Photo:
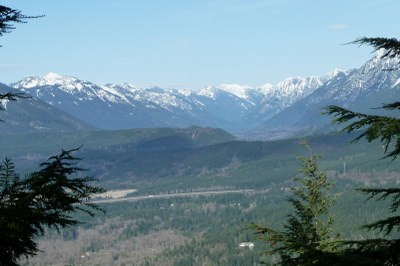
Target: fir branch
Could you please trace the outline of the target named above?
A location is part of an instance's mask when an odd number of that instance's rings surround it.
[[[352,140],[352,142],[356,142],[363,138],[364,138],[369,142],[378,139],[383,143],[385,155],[384,158],[392,157],[394,160],[400,152],[400,119],[392,117],[373,115],[368,115],[351,111],[341,107],[331,105],[324,108],[325,110],[322,114],[331,115],[335,117],[332,121],[332,123],[337,124],[349,123],[341,129],[341,132],[345,132],[350,133],[354,131],[365,130]],[[397,109],[400,107],[400,103],[395,103],[382,106],[382,108],[389,109]],[[389,145],[393,142],[395,142],[394,148],[388,153]],[[352,122],[355,118],[357,121]]]
[[[0,36],[1,36],[6,33],[10,33],[11,31],[15,29],[14,23],[26,23],[26,20],[44,17],[44,15],[35,16],[31,16],[23,15],[20,11],[6,6],[0,5]]]
[[[358,44],[359,46],[364,45],[369,45],[373,47],[375,51],[382,49],[385,49],[385,53],[383,54],[382,58],[388,57],[392,58],[396,57],[400,55],[400,41],[395,38],[380,38],[382,37],[372,38],[363,37],[349,43],[352,44]]]

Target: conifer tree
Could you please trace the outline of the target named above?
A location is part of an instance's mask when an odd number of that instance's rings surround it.
[[[329,209],[335,201],[328,193],[332,186],[332,183],[328,182],[326,173],[320,170],[317,163],[319,156],[313,153],[308,145],[306,145],[310,152],[310,157],[299,157],[301,165],[299,172],[302,175],[294,179],[300,186],[292,188],[293,196],[288,199],[289,202],[294,209],[294,214],[288,215],[283,231],[278,231],[265,226],[256,225],[256,232],[271,248],[266,255],[278,255],[280,260],[278,265],[326,265],[334,261],[336,257],[334,253],[337,249],[339,240],[339,236],[334,234],[332,228],[334,217],[329,215]]]
[[[62,151],[59,155],[50,157],[48,161],[41,164],[41,169],[30,174],[25,178],[19,178],[11,161],[7,159],[0,165],[0,265],[16,265],[17,260],[22,256],[35,255],[38,251],[36,237],[42,235],[47,227],[61,228],[79,223],[77,219],[71,215],[77,211],[81,211],[93,216],[95,210],[102,210],[96,205],[91,202],[92,195],[103,192],[103,189],[89,184],[97,180],[88,176],[73,176],[83,170],[76,165],[79,159],[71,155],[75,150],[68,151]]]
[[[43,17],[44,16],[29,16],[22,14],[20,10],[14,9],[0,4],[0,37],[7,33],[9,33],[15,29],[15,23],[26,23],[28,19],[31,19]],[[23,93],[19,93],[9,92],[7,93],[0,93],[0,100],[5,100],[14,101],[20,98],[29,98]]]
[[[391,203],[389,209],[390,216],[364,226],[367,230],[377,230],[383,233],[387,237],[360,241],[347,241],[348,247],[344,254],[367,257],[379,264],[376,265],[400,265],[400,238],[391,236],[392,232],[400,232],[400,188],[395,187],[389,188],[369,188],[361,189],[361,191],[369,195],[369,199],[384,200],[390,200]],[[394,116],[390,117],[389,116],[369,115],[352,111],[338,106],[327,106],[324,114],[332,115],[335,117],[333,122],[339,124],[347,124],[342,130],[344,132],[357,132],[360,134],[352,141],[355,142],[361,139],[365,139],[369,142],[376,140],[383,142],[384,146],[385,157],[390,157],[394,160],[400,153],[400,119]],[[400,58],[400,41],[396,39],[382,38],[368,38],[364,37],[353,42],[355,44],[363,45],[365,44],[370,45],[376,50],[384,49],[383,57]],[[384,104],[380,108],[392,111],[400,110],[400,101]],[[399,71],[397,66],[386,71]]]
[[[103,192],[104,190],[91,184],[95,179],[88,176],[73,176],[83,170],[77,166],[78,159],[71,154],[79,149],[74,150],[62,151],[59,155],[50,157],[49,160],[40,165],[41,169],[23,178],[19,177],[11,160],[7,159],[0,165],[0,265],[17,265],[17,261],[20,257],[33,255],[38,252],[36,237],[42,235],[46,227],[53,227],[57,229],[79,223],[77,219],[71,215],[77,211],[81,211],[93,216],[95,210],[101,210],[97,205],[92,203],[91,199],[94,194]],[[26,23],[27,19],[37,18],[42,16],[24,16],[21,11],[0,5],[0,37],[15,29],[15,23]],[[0,94],[0,100],[15,101],[22,98],[30,98],[23,93],[8,92]]]
[[[6,33],[10,33],[11,31],[15,29],[15,24],[18,23],[25,23],[29,19],[38,18],[44,16],[29,16],[22,14],[20,10],[15,9],[2,5],[0,5],[0,37]]]

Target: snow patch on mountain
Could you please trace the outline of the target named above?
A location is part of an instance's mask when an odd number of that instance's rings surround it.
[[[97,98],[104,102],[127,104],[132,106],[136,106],[135,101],[143,102],[150,104],[158,105],[163,108],[168,109],[172,107],[188,110],[192,109],[190,101],[195,101],[192,105],[206,105],[196,96],[201,96],[213,100],[217,100],[218,96],[223,94],[233,96],[233,99],[241,99],[252,105],[256,105],[260,100],[265,103],[282,99],[285,103],[281,106],[286,106],[308,95],[317,87],[323,83],[323,79],[316,77],[303,78],[297,77],[293,78],[289,78],[275,85],[269,84],[254,88],[237,84],[223,84],[216,86],[209,86],[196,90],[183,89],[179,90],[157,88],[139,88],[127,83],[99,85],[73,77],[60,75],[55,73],[50,73],[42,77],[34,76],[29,76],[22,80],[11,85],[12,87],[25,90],[34,89],[37,90],[28,92],[42,98],[46,90],[55,98],[54,87],[77,97],[79,101],[92,100]],[[245,109],[250,109],[247,105],[243,103],[238,103]],[[40,87],[53,87],[44,89]]]
[[[12,87],[17,88],[23,88],[27,89],[42,86],[51,86],[58,85],[62,86],[67,89],[82,89],[83,87],[81,83],[76,81],[78,81],[78,79],[77,78],[68,76],[62,76],[58,74],[54,73],[48,73],[48,74],[42,77],[34,76],[28,76],[20,82],[12,84]]]
[[[222,90],[232,94],[238,97],[243,99],[248,100],[248,92],[253,89],[252,88],[248,86],[242,86],[238,84],[222,84],[217,87]]]
[[[94,123],[98,120],[103,122],[96,126],[111,128],[120,120],[120,125],[129,121],[127,127],[135,127],[135,121],[140,121],[140,127],[169,126],[174,126],[177,120],[182,125],[188,126],[196,124],[202,126],[220,126],[228,129],[248,129],[276,114],[298,101],[307,97],[323,84],[346,72],[341,70],[335,70],[322,77],[296,77],[288,78],[276,84],[266,84],[254,88],[249,86],[237,84],[222,84],[214,86],[207,86],[197,90],[181,89],[166,89],[158,87],[142,88],[126,83],[110,83],[103,85],[99,85],[73,77],[50,73],[42,77],[30,76],[10,86],[24,90],[28,93],[51,104],[60,103],[56,106],[67,112],[79,116],[87,122]],[[79,115],[86,112],[85,116]]]
[[[213,86],[208,86],[201,89],[196,92],[197,95],[204,96],[215,100],[216,98],[217,88]]]

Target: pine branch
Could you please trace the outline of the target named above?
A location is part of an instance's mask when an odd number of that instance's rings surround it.
[[[99,206],[91,202],[91,197],[95,194],[104,192],[105,190],[99,187],[92,186],[90,183],[97,181],[95,178],[87,176],[79,177],[72,177],[70,176],[82,171],[82,168],[75,166],[80,159],[73,156],[72,153],[80,149],[80,148],[69,150],[62,150],[60,154],[55,156],[50,157],[47,161],[41,164],[42,169],[31,174],[23,183],[27,189],[25,200],[30,198],[31,208],[36,210],[37,216],[34,220],[41,221],[34,226],[39,232],[43,232],[44,225],[59,228],[79,223],[80,222],[70,215],[77,211],[82,211],[92,216],[96,213],[92,212],[102,210]]]
[[[398,251],[400,250],[400,239],[392,239],[378,238],[376,239],[357,240],[349,241],[344,241],[342,245],[346,245],[350,247],[342,252],[341,257],[345,259],[350,257],[360,260],[364,260],[366,263],[358,265],[399,265],[400,261],[400,255]],[[351,263],[346,265],[352,265]]]
[[[400,216],[392,216],[375,222],[370,224],[364,225],[362,227],[367,229],[370,230],[377,230],[384,233],[386,236],[392,233],[392,232],[395,228],[399,229],[400,223]]]
[[[364,45],[369,45],[373,47],[374,47],[375,51],[382,49],[385,49],[385,53],[383,54],[382,58],[387,57],[393,58],[399,56],[400,54],[400,41],[395,38],[372,38],[362,37],[350,43],[351,44],[358,44],[359,46]]]
[[[395,102],[393,103],[387,104],[383,104],[381,108],[380,106],[380,108],[389,110],[400,109],[400,102]]]
[[[0,36],[1,36],[6,33],[10,33],[11,31],[15,29],[14,23],[26,23],[26,20],[44,17],[44,15],[36,16],[31,16],[23,15],[20,10],[12,9],[12,8],[1,5],[0,6]]]
[[[8,92],[6,93],[0,93],[0,100],[17,101],[15,100],[22,99],[27,99],[32,97],[22,92]]]
[[[388,154],[384,158],[392,157],[394,160],[400,152],[400,119],[392,117],[373,115],[368,115],[351,111],[341,107],[331,105],[324,108],[325,110],[322,114],[332,115],[336,118],[332,119],[332,123],[337,124],[350,123],[340,130],[349,133],[363,129],[364,131],[351,141],[356,142],[364,137],[369,142],[378,139],[384,144],[384,152]],[[396,103],[384,105],[382,108],[389,109],[397,109],[400,107],[400,103]],[[394,149],[388,153],[389,146],[391,142],[395,142]],[[350,122],[355,119],[355,122]]]
[[[400,205],[400,188],[369,188],[365,189],[357,189],[369,195],[368,199],[376,198],[377,201],[381,201],[386,200],[390,197],[391,203],[389,210],[393,213],[399,209]],[[396,228],[400,229],[400,216],[393,216],[385,219],[379,220],[373,223],[362,226],[369,230],[376,229],[388,235]]]
[[[383,143],[384,147],[385,158],[391,156],[394,160],[400,153],[400,119],[393,117],[373,115],[368,115],[351,111],[337,106],[327,106],[323,114],[334,115],[333,123],[338,124],[345,124],[341,131],[349,133],[355,131],[361,132],[352,142],[365,138],[368,142],[378,139]],[[400,239],[370,239],[359,241],[344,241],[342,247],[347,246],[340,255],[340,260],[346,265],[354,265],[354,261],[359,265],[400,265],[400,256],[398,251],[400,250]],[[383,54],[380,58],[398,58],[400,54],[400,43],[397,39],[379,38],[369,38],[363,37],[352,42],[352,44],[366,45],[371,45],[375,51],[383,50]],[[400,204],[400,188],[394,188],[382,189],[378,188],[370,189],[359,189],[363,192],[369,194],[369,199],[373,198],[378,201],[390,199],[391,203],[389,209],[391,213],[398,211]],[[362,226],[369,230],[376,229],[388,236],[395,229],[400,230],[400,216],[397,215],[384,218],[373,223]],[[400,102],[394,102],[389,104],[383,104],[379,109],[394,110],[400,110]],[[394,144],[391,151],[388,151],[390,143]],[[397,70],[397,68],[385,69],[390,71]]]
[[[30,96],[29,96],[24,93],[19,93],[9,92],[7,93],[0,93],[0,101],[15,101],[19,99],[27,99],[32,97]],[[0,110],[5,110],[5,109],[1,103],[0,106]],[[4,121],[0,119],[0,121],[1,121],[3,122]]]

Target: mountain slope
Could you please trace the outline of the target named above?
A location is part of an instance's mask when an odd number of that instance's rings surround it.
[[[268,118],[280,110],[307,96],[322,83],[322,78],[290,78],[276,85],[265,85],[259,88],[252,88],[235,84],[223,84],[219,86],[211,86],[196,90],[180,90],[157,88],[137,88],[128,84],[108,84],[100,86],[77,78],[61,76],[52,72],[43,77],[32,76],[13,84],[14,88],[22,89],[34,97],[45,101],[58,108],[100,128],[111,129],[151,127],[185,127],[193,125],[216,127],[220,127],[233,132],[243,131],[257,126],[261,120]]]
[[[99,130],[91,131],[60,132],[42,132],[4,135],[0,140],[0,157],[7,157],[12,158],[16,165],[21,168],[30,170],[36,168],[38,163],[45,161],[50,156],[56,154],[62,149],[73,149],[83,145],[82,150],[85,158],[89,159],[91,165],[86,165],[85,168],[99,170],[96,174],[102,175],[102,171],[109,172],[109,168],[114,168],[111,161],[117,160],[126,163],[125,168],[130,168],[130,165],[137,163],[126,161],[130,153],[135,154],[140,157],[150,154],[154,157],[159,157],[161,161],[168,161],[168,151],[175,150],[187,150],[199,148],[223,142],[229,142],[235,140],[235,137],[223,130],[211,128],[190,127],[182,129],[172,128],[138,129],[134,129],[110,131]],[[138,159],[139,164],[143,161]],[[119,165],[115,165],[117,170]],[[86,156],[87,152],[91,154]],[[149,168],[152,167],[150,163]]]
[[[24,135],[12,135],[0,139],[1,150],[0,156],[6,155],[14,161],[19,172],[23,173],[37,168],[38,163],[45,161],[49,156],[58,153],[61,147],[66,149],[75,148],[83,144],[82,148],[76,155],[83,158],[79,166],[89,170],[87,174],[100,178],[101,185],[110,188],[137,188],[142,192],[152,194],[156,191],[166,192],[177,189],[232,188],[247,188],[264,189],[273,184],[281,184],[295,176],[298,168],[297,157],[306,152],[297,139],[291,139],[275,141],[238,141],[224,131],[207,128],[189,128],[187,129],[145,129],[80,132],[60,134],[54,133],[39,133]],[[355,136],[341,135],[310,136],[309,142],[315,152],[323,155],[321,166],[335,176],[343,171],[343,161],[346,160],[346,168],[349,173],[353,171],[361,176],[360,172],[376,170],[398,171],[400,167],[389,160],[379,160],[382,156],[382,149],[380,143],[373,143],[367,146],[363,141],[349,146],[349,141]]]
[[[400,98],[400,74],[396,71],[387,71],[398,64],[399,59],[381,59],[381,54],[377,53],[371,60],[358,69],[340,73],[317,89],[307,97],[298,101],[273,117],[263,123],[263,125],[258,131],[268,138],[275,137],[292,136],[299,133],[308,135],[314,133],[330,131],[336,129],[330,123],[331,117],[322,115],[324,107],[330,105],[338,105],[359,112],[380,114],[393,115],[394,113],[385,113],[381,110],[371,108],[379,107],[384,103],[390,103]]]
[[[222,128],[238,136],[268,139],[281,138],[329,131],[334,129],[329,122],[331,118],[321,115],[323,106],[338,105],[365,112],[370,112],[370,107],[377,107],[400,96],[398,88],[400,81],[399,71],[384,71],[397,66],[398,59],[379,59],[382,51],[360,68],[346,71],[335,70],[321,77],[289,78],[275,85],[268,84],[255,88],[233,84],[224,84],[217,86],[209,86],[198,90],[153,88],[140,88],[127,84],[115,84],[97,85],[91,82],[52,73],[42,77],[28,77],[12,85],[41,100],[102,129],[152,128],[163,127],[188,127],[193,125]]]
[[[0,123],[0,131],[2,135],[7,134],[22,134],[38,132],[70,132],[80,130],[93,130],[95,127],[81,121],[75,117],[60,110],[40,100],[33,98],[26,99],[22,99],[12,102],[2,101],[2,105],[5,109],[0,112],[0,117],[4,122]],[[0,83],[0,93],[12,92],[19,93],[22,92]]]

